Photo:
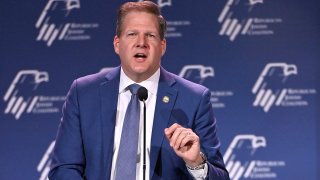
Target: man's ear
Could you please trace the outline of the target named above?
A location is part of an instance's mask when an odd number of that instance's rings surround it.
[[[166,50],[166,39],[164,38],[161,42],[162,52],[162,56],[165,54]]]
[[[119,54],[119,42],[120,40],[118,36],[116,34],[113,41],[113,42],[115,53]]]

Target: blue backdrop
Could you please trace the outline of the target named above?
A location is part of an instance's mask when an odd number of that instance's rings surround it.
[[[166,35],[168,47],[161,63],[165,68],[185,78],[207,86],[212,92],[211,100],[218,122],[218,133],[222,143],[221,150],[232,179],[286,179],[295,180],[306,179],[315,180],[320,178],[319,171],[319,129],[320,113],[319,109],[320,27],[320,2],[315,0],[300,1],[296,0],[182,0],[157,0],[168,23],[168,31]],[[0,8],[0,95],[1,99],[0,108],[0,179],[45,179],[51,162],[50,157],[57,129],[61,116],[61,108],[66,94],[72,82],[75,78],[119,65],[119,60],[113,49],[112,43],[115,31],[116,9],[125,1],[86,0],[44,0],[38,1],[2,0]]]

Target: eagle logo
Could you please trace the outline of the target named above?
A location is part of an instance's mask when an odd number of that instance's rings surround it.
[[[258,148],[266,147],[266,141],[265,137],[261,136],[257,136],[252,134],[245,134],[243,135],[237,135],[232,141],[226,151],[223,158],[225,162],[226,166],[227,171],[228,170],[230,178],[233,180],[238,180],[242,177],[247,178],[249,177],[252,171],[255,166],[256,161],[253,159],[255,153]]]
[[[204,80],[209,77],[214,77],[214,71],[213,67],[200,65],[187,65],[183,67],[179,74],[179,76],[194,82],[196,83],[203,84]]]
[[[283,102],[284,98],[286,95],[288,90],[285,88],[281,88],[283,85],[291,75],[297,75],[298,71],[296,65],[283,63],[270,63],[265,66],[265,67],[254,85],[252,89],[252,93],[256,95],[255,99],[253,103],[253,106],[259,106],[263,108],[264,112],[268,112],[273,105],[279,106]]]
[[[39,98],[39,96],[34,95],[35,90],[37,90],[37,89],[41,83],[50,81],[49,80],[49,76],[47,72],[35,70],[23,70],[18,72],[5,94],[3,98],[3,99],[5,103],[6,101],[7,105],[4,112],[6,114],[10,114],[14,115],[15,119],[18,120],[24,112],[31,113],[36,104]]]
[[[47,46],[51,46],[55,40],[63,40],[66,35],[71,25],[71,23],[65,23],[66,19],[71,13],[74,9],[80,9],[80,0],[49,0],[43,10],[35,25],[35,27],[40,30],[36,39],[38,41],[45,41]]]
[[[248,16],[255,6],[258,6],[259,4],[263,4],[263,0],[228,0],[218,18],[218,22],[222,25],[220,30],[219,33],[220,36],[228,36],[230,41],[234,41],[239,34],[243,35],[247,33],[250,27],[253,22],[253,18],[249,18]]]

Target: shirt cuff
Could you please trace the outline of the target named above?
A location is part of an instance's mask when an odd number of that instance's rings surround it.
[[[208,170],[208,166],[206,162],[203,169],[192,170],[188,168],[187,168],[189,173],[195,178],[193,179],[200,180],[204,180],[207,176]]]

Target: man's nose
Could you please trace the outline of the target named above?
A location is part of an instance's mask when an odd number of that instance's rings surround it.
[[[136,46],[139,47],[143,47],[143,48],[147,47],[147,37],[144,35],[139,35],[137,39],[137,41]]]

